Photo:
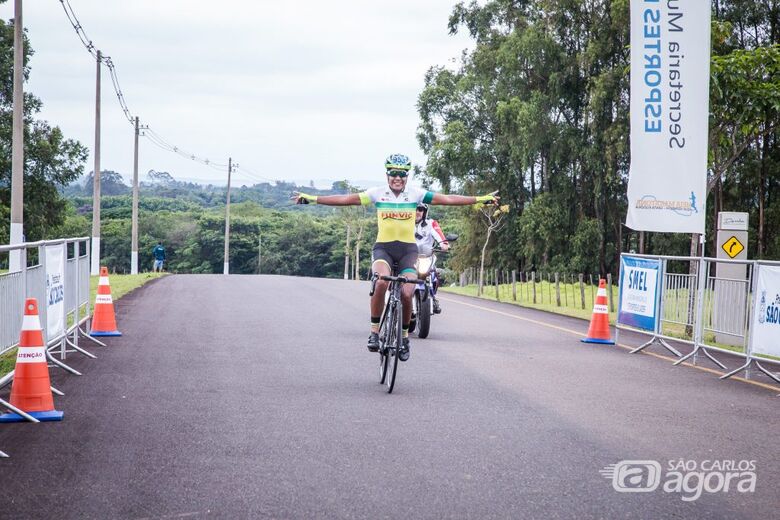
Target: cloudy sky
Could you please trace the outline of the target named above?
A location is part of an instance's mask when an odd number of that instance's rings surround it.
[[[449,36],[447,29],[448,16],[456,0],[339,0],[321,1],[237,0],[68,0],[90,40],[113,60],[129,111],[169,143],[220,164],[232,157],[242,167],[234,177],[239,185],[278,179],[328,186],[334,180],[345,178],[361,186],[382,177],[384,157],[393,152],[407,153],[416,164],[426,161],[414,138],[417,125],[416,101],[427,69],[434,65],[457,66],[462,50],[471,44],[466,35]],[[61,127],[66,135],[94,149],[95,62],[79,40],[58,0],[25,1],[23,18],[34,52],[27,89],[44,101],[41,117]],[[114,170],[132,178],[133,131],[116,98],[107,70],[103,66],[101,168]],[[226,174],[156,147],[147,137],[140,140],[139,170],[142,180],[149,169],[168,171],[177,179],[224,184]],[[0,17],[13,18],[13,0],[0,5]],[[94,169],[91,154],[85,171]]]

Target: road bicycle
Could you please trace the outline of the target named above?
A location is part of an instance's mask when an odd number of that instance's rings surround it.
[[[420,283],[421,280],[399,276],[380,276],[374,272],[372,280],[370,295],[374,294],[377,281],[382,280],[390,282],[386,295],[386,303],[381,317],[379,333],[380,344],[379,351],[380,361],[379,366],[380,384],[386,384],[388,393],[392,393],[396,379],[398,363],[398,354],[402,347],[402,332],[403,304],[401,298],[401,289],[404,283]]]

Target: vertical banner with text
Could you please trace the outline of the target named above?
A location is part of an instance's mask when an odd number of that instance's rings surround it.
[[[46,298],[47,312],[46,335],[47,341],[57,337],[65,332],[65,244],[45,246]]]
[[[631,160],[629,172],[627,226],[635,230],[665,232],[704,233],[707,172],[710,58],[710,0],[631,0],[630,141]]]
[[[780,267],[764,265],[759,266],[756,288],[755,308],[753,313],[752,334],[752,353],[780,357]]]
[[[645,330],[655,331],[656,320],[660,318],[657,314],[661,264],[660,260],[654,259],[644,259],[621,256],[621,266],[619,288],[619,298],[618,323]]]

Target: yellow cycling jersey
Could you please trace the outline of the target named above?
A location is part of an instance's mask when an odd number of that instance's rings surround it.
[[[397,241],[409,243],[416,243],[415,236],[415,213],[418,203],[430,203],[435,193],[418,188],[408,186],[397,197],[389,187],[378,187],[369,189],[359,194],[362,205],[374,203],[377,209],[378,231],[376,242],[380,243]]]

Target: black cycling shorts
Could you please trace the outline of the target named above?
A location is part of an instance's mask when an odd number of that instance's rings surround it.
[[[390,266],[392,273],[394,265],[398,267],[395,272],[399,275],[409,272],[416,273],[416,263],[418,256],[418,249],[416,243],[410,243],[398,241],[390,242],[378,242],[373,246],[372,255],[372,263],[378,261],[382,261],[386,263]]]

